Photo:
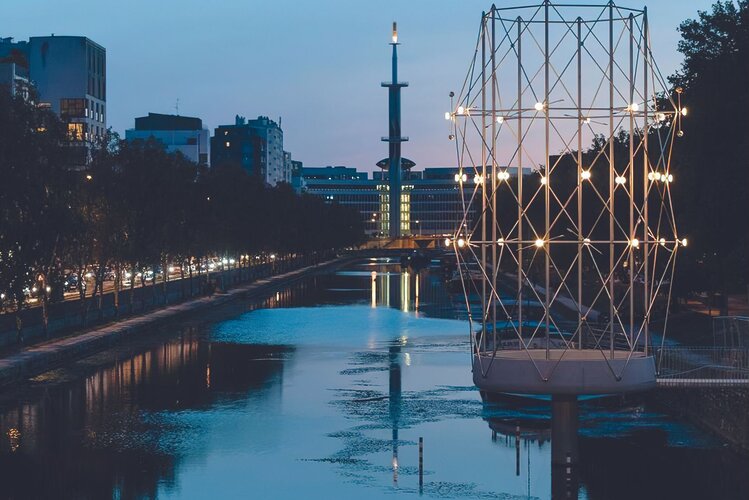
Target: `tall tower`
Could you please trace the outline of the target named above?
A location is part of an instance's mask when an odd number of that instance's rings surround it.
[[[401,211],[400,206],[402,186],[402,173],[401,142],[408,141],[407,137],[401,136],[401,100],[400,93],[402,87],[408,87],[408,82],[398,82],[397,75],[398,66],[397,61],[397,48],[398,44],[397,24],[393,21],[392,42],[392,78],[391,82],[383,82],[380,86],[389,88],[389,136],[381,139],[389,144],[388,176],[389,180],[389,237],[401,237]]]

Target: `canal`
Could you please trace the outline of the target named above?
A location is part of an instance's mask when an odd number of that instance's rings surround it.
[[[585,499],[746,498],[749,494],[749,461],[697,428],[653,408],[642,398],[588,400],[581,403],[579,429],[580,466],[571,471],[551,469],[550,409],[547,401],[515,399],[484,403],[471,382],[469,342],[463,296],[447,287],[439,266],[407,274],[397,262],[368,258],[307,278],[257,301],[238,302],[151,332],[132,344],[92,356],[3,392],[0,402],[0,498],[380,498],[388,494],[434,498],[578,498]],[[419,481],[419,438],[423,438],[423,480]]]

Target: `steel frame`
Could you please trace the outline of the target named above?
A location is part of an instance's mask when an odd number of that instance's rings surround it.
[[[483,375],[504,349],[525,350],[533,363],[529,350],[541,346],[548,361],[552,350],[563,350],[560,363],[569,349],[595,349],[614,371],[609,360],[627,358],[618,378],[635,352],[652,356],[650,323],[656,304],[664,300],[667,318],[675,256],[687,242],[678,235],[671,202],[671,151],[675,138],[681,134],[680,88],[674,93],[664,81],[652,56],[646,9],[621,8],[613,3],[576,5],[544,1],[538,4],[503,8],[493,7],[482,15],[476,47],[468,72],[452,111],[448,113],[458,160],[460,190],[473,179],[471,196],[463,196],[464,218],[448,243],[455,251],[469,315],[474,358],[491,360],[480,367]],[[531,321],[531,303],[542,312],[536,322]],[[470,208],[481,208],[476,220],[469,219]],[[573,171],[577,181],[568,181]],[[507,175],[514,167],[518,175]],[[544,161],[537,161],[541,149]]]

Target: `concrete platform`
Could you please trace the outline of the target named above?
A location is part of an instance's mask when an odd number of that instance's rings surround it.
[[[609,351],[603,352],[599,350],[550,349],[548,358],[545,349],[511,350],[498,351],[494,357],[491,352],[474,355],[473,364],[473,381],[480,390],[492,393],[566,395],[609,394],[632,392],[648,390],[656,387],[655,361],[653,356],[645,356],[642,352],[616,351],[612,360]]]

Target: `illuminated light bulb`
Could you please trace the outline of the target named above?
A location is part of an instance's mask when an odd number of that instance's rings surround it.
[[[30,290],[34,293],[38,292],[36,291],[38,290],[36,286],[35,286]]]
[[[503,123],[504,119],[502,116],[498,116],[496,119],[497,123]]]
[[[461,179],[462,182],[466,182],[467,180],[467,174],[463,173],[465,174],[462,174]]]
[[[451,245],[451,241],[450,238],[445,238],[444,243],[446,247],[449,247]]]
[[[666,242],[665,238],[660,238],[659,243],[663,246],[665,246]]]
[[[630,240],[630,245],[634,248],[639,248],[639,240],[636,238]]]
[[[45,289],[47,293],[50,293],[51,291],[51,287],[49,286],[48,285]]]
[[[465,245],[465,240],[463,238],[459,238],[457,242],[458,243],[458,247],[463,248]]]
[[[460,174],[455,173],[454,178],[455,182],[459,182],[460,180]]]
[[[459,106],[457,110],[457,113],[460,115],[464,114],[465,110],[466,109],[462,106]]]
[[[477,184],[482,184],[483,182],[483,178],[480,174],[476,174],[474,177],[474,183]]]
[[[667,178],[667,182],[669,183],[673,182],[673,176],[672,174],[668,174]]]
[[[583,241],[585,245],[590,245],[591,240],[588,238],[584,238]]]
[[[497,242],[499,246],[503,246],[504,242],[504,239],[503,238],[499,238],[497,241]]]
[[[658,180],[659,176],[655,172],[651,171],[650,171],[647,176],[650,181]]]
[[[688,111],[687,107],[683,107],[682,106],[681,111],[682,116],[687,116],[688,112]]]
[[[546,185],[547,181],[546,177],[545,176],[541,176],[540,181],[542,185]]]
[[[684,136],[684,132],[681,130],[680,129],[677,133],[678,138],[679,137],[683,137]]]
[[[499,180],[501,181],[505,181],[509,180],[510,176],[509,172],[502,170],[504,171],[500,171],[497,175]]]
[[[687,239],[688,238],[684,238],[683,240],[682,238],[681,244],[682,242],[682,246],[686,247],[688,242]]]
[[[632,112],[636,112],[639,110],[639,106],[638,103],[631,103],[629,106],[629,110]]]
[[[535,110],[538,111],[542,111],[544,108],[544,104],[541,102],[536,102],[534,106]]]
[[[450,120],[451,118],[451,113],[449,112],[445,112],[445,120]]]
[[[661,112],[659,113],[657,113],[656,116],[657,121],[662,122],[666,120],[666,114]]]
[[[659,180],[662,182],[664,182],[668,179],[667,178],[666,174],[661,173],[659,176]]]
[[[537,239],[535,242],[535,246],[539,248],[543,247],[544,245],[544,240],[542,239]]]
[[[5,293],[0,293],[0,300],[4,300],[5,298]]]
[[[581,178],[584,180],[589,180],[591,177],[591,172],[588,170],[583,170],[581,173]]]
[[[625,184],[626,182],[626,178],[623,176],[617,176],[615,179],[615,183],[621,185]]]
[[[586,117],[580,121],[585,124],[589,124],[591,120],[590,117]]]

